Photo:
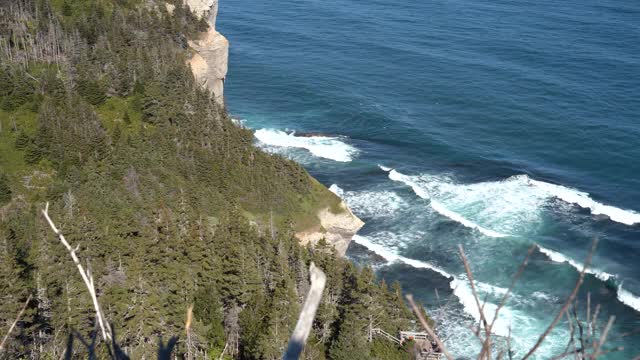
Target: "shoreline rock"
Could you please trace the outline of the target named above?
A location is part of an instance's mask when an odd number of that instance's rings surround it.
[[[363,227],[365,223],[352,213],[344,201],[339,204],[343,211],[338,214],[331,212],[329,208],[325,208],[319,211],[318,216],[320,220],[320,228],[297,232],[295,235],[303,245],[309,244],[316,245],[320,240],[324,238],[326,242],[334,247],[338,255],[342,257],[344,256],[353,236]]]

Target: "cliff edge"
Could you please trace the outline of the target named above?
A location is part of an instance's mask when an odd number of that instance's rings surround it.
[[[227,39],[216,30],[215,26],[218,8],[218,0],[186,0],[186,3],[194,13],[201,17],[205,17],[209,24],[209,30],[197,40],[189,41],[189,46],[194,50],[194,54],[189,61],[190,66],[197,81],[212,91],[216,100],[220,105],[224,105],[224,82],[228,68],[228,61],[229,43]]]
[[[197,40],[190,41],[189,45],[193,51],[193,55],[188,62],[197,81],[212,91],[217,102],[224,107],[224,81],[228,68],[228,61],[229,41],[215,29],[218,6],[218,0],[186,0],[186,4],[196,15],[206,18],[209,24],[209,30]],[[313,225],[306,226],[295,234],[302,244],[310,244],[314,245],[324,238],[326,242],[334,247],[340,256],[344,256],[352,238],[365,223],[354,215],[343,201],[325,187],[319,184],[314,178],[310,180],[316,184],[315,208],[319,210],[311,214],[314,218]],[[306,225],[310,222],[300,221]],[[321,186],[321,191],[317,189]]]
[[[295,235],[299,239],[301,244],[310,244],[314,245],[324,238],[326,242],[334,247],[338,255],[344,256],[353,236],[364,226],[364,222],[353,214],[344,201],[339,204],[341,212],[337,213],[332,212],[330,208],[325,208],[319,211],[317,215],[320,221],[321,226],[304,231],[297,232]]]

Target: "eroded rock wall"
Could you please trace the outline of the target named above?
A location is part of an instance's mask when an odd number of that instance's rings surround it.
[[[194,13],[201,17],[205,17],[209,24],[209,29],[207,33],[201,35],[200,39],[189,42],[190,47],[194,50],[194,54],[189,62],[196,80],[213,92],[218,103],[224,106],[224,82],[228,69],[228,61],[229,43],[227,39],[215,29],[218,6],[218,0],[186,0],[186,3]]]

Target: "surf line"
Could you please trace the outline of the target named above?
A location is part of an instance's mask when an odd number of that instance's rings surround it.
[[[441,215],[468,228],[476,230],[485,235],[491,237],[506,237],[510,235],[497,232],[483,227],[479,225],[459,214],[449,209],[441,203],[431,197],[428,190],[420,186],[409,177],[393,169],[380,165],[378,165],[382,170],[388,173],[388,176],[391,180],[403,183],[411,188],[418,197],[429,201],[432,209]]]

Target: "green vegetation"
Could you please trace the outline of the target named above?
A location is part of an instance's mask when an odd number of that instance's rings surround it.
[[[410,327],[409,314],[397,285],[392,290],[378,282],[370,269],[360,269],[336,255],[324,241],[313,249],[300,246],[292,233],[318,224],[317,211],[327,207],[340,213],[339,199],[307,174],[297,163],[255,149],[251,132],[234,126],[225,110],[218,106],[209,92],[197,86],[185,61],[188,55],[186,40],[207,27],[179,2],[171,16],[163,2],[128,0],[31,0],[0,9],[0,329],[7,329],[29,294],[34,296],[4,354],[9,358],[60,359],[71,337],[89,339],[96,332],[91,301],[75,268],[38,212],[49,201],[51,215],[72,244],[79,245],[79,257],[89,260],[102,308],[115,330],[118,344],[134,359],[155,354],[159,338],[183,337],[186,308],[194,303],[192,354],[218,358],[224,350],[226,357],[248,359],[280,358],[308,287],[308,265],[313,261],[326,272],[329,281],[304,358],[407,358],[407,352],[390,343],[368,340],[369,325],[391,332]],[[188,352],[183,338],[174,349],[179,357]],[[83,357],[83,346],[77,339],[71,347]],[[271,217],[277,230],[271,235]]]

